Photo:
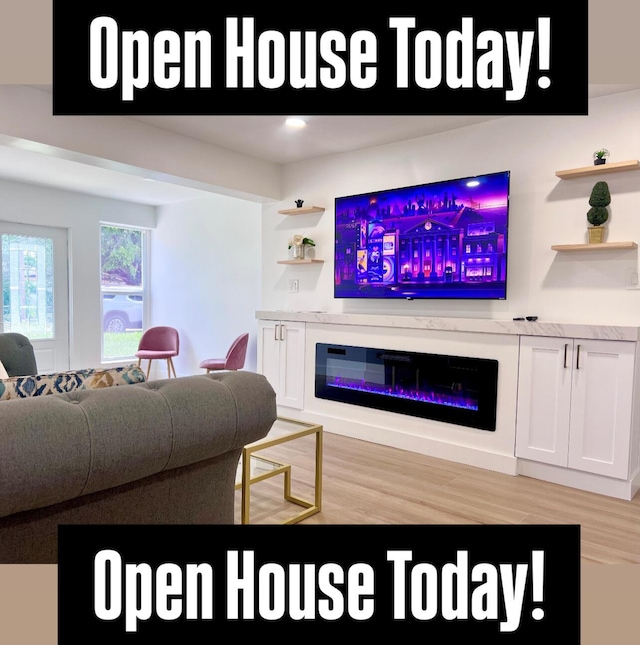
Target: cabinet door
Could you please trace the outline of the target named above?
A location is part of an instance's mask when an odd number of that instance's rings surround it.
[[[575,344],[569,453],[568,467],[599,474],[624,479],[628,478],[632,414],[635,349],[635,343],[620,341],[582,340],[576,339]]]
[[[257,372],[263,375],[274,389],[277,395],[280,388],[280,348],[283,342],[280,340],[281,328],[281,323],[274,321],[266,321],[259,321],[258,327],[257,360]]]
[[[563,338],[521,337],[517,405],[516,456],[537,461],[566,467],[568,458],[573,340]]]
[[[305,359],[305,335],[306,328],[305,323],[283,321],[281,330],[283,339],[280,345],[280,384],[277,401],[280,405],[303,410],[304,403]]]

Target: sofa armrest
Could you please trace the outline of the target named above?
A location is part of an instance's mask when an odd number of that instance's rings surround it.
[[[0,517],[57,503],[145,478],[161,472],[201,461],[231,451],[235,451],[267,434],[276,418],[275,392],[262,375],[246,371],[184,377],[116,387],[0,402]]]

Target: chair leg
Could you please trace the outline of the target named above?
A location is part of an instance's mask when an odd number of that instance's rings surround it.
[[[149,380],[150,371],[151,367],[152,359],[149,359],[147,371],[147,375],[146,376],[147,380]]]
[[[171,359],[169,358],[168,357],[167,362],[168,378],[171,378]]]
[[[168,360],[171,370],[173,370],[173,374],[174,378],[178,378],[177,377],[174,364],[172,359],[170,356]],[[169,376],[171,376],[171,372],[170,371]]]

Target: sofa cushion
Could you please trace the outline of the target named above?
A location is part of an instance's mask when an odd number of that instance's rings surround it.
[[[146,378],[143,370],[135,364],[126,366],[109,368],[94,368],[55,373],[13,377],[6,379],[0,379],[0,400],[6,400],[53,394],[68,393],[78,390],[94,389],[145,382]]]

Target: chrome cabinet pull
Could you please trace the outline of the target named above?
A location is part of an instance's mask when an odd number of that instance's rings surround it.
[[[567,367],[567,358],[568,344],[567,342],[564,346],[564,365],[563,365],[566,370]]]
[[[581,345],[578,345],[577,348],[577,354],[576,365],[576,369],[580,369],[580,351]]]
[[[283,341],[285,340],[284,335],[284,330],[285,326],[284,325],[280,325],[280,340]]]
[[[278,328],[281,326],[278,324],[277,323],[274,327],[274,339],[276,342],[279,338],[278,337]]]

